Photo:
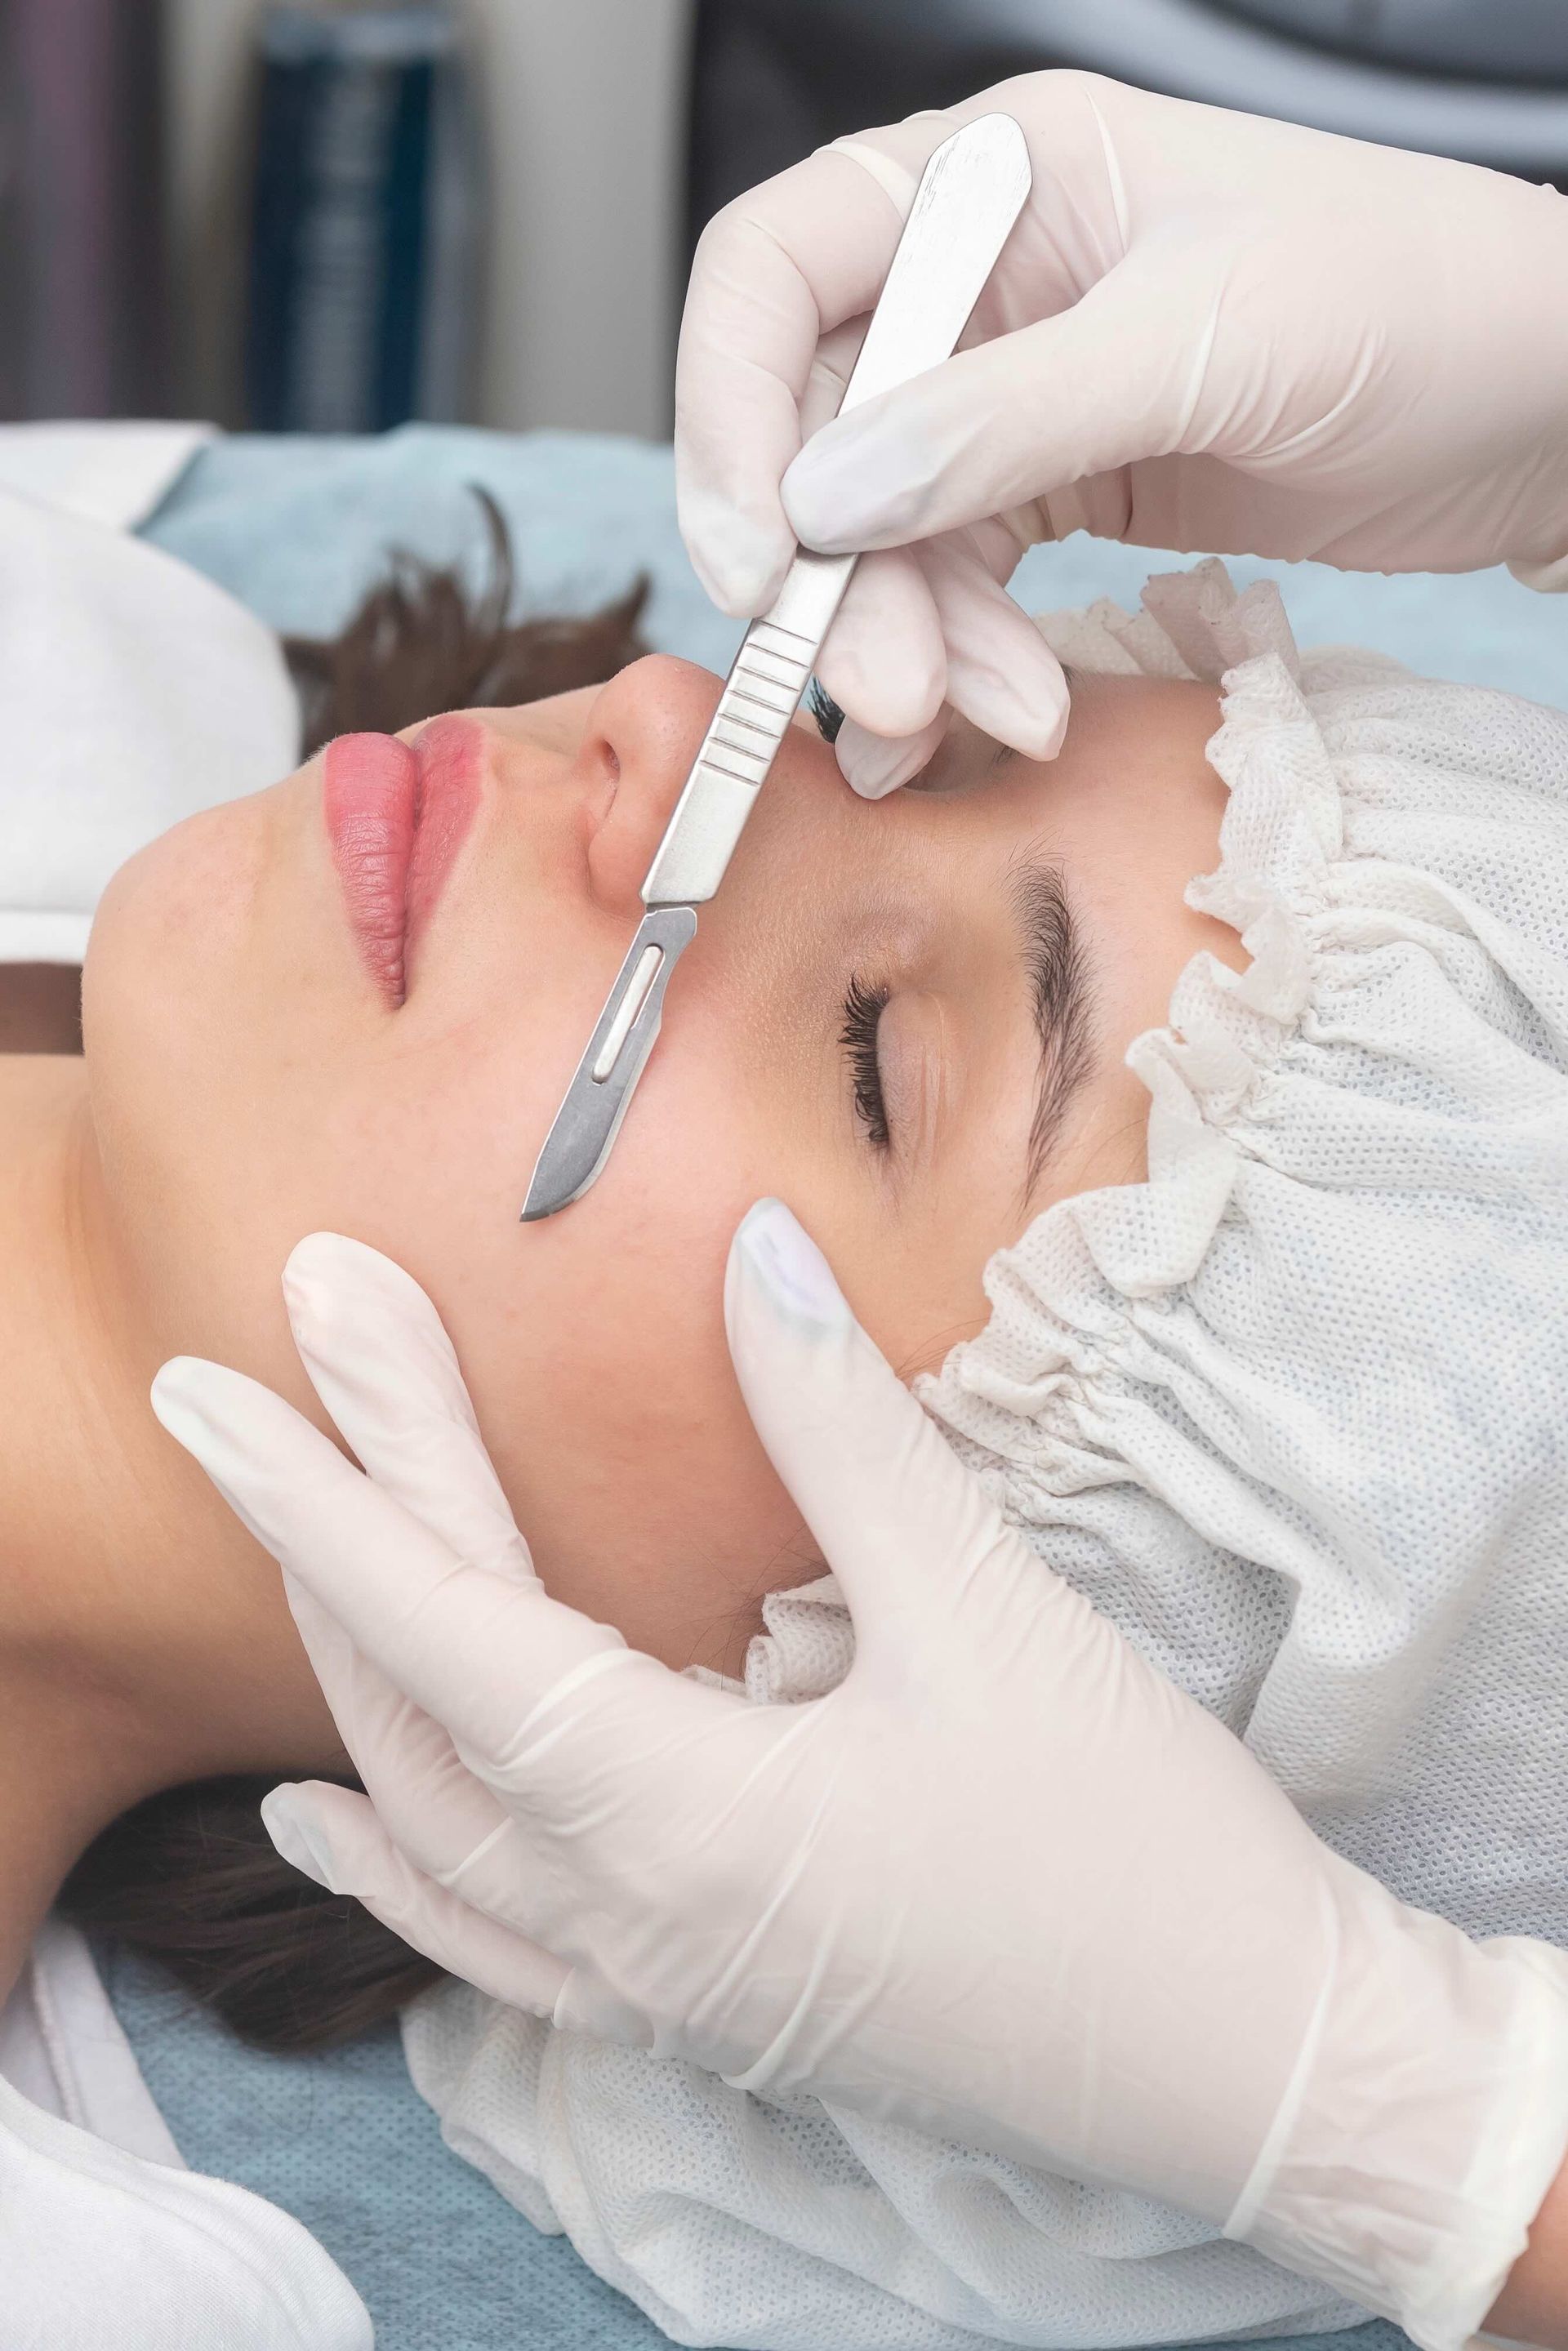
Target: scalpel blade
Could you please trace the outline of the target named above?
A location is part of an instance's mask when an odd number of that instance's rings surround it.
[[[664,994],[676,959],[696,932],[696,915],[692,906],[679,905],[652,909],[643,919],[540,1153],[521,1212],[521,1221],[535,1221],[570,1203],[591,1185],[609,1154],[633,1089],[659,1030]]]

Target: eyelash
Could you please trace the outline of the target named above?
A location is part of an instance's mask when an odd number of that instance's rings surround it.
[[[844,721],[845,714],[813,675],[810,682],[806,697],[807,708],[823,739],[830,744],[835,742]]]
[[[877,1054],[877,1034],[880,1019],[889,999],[889,990],[869,987],[858,975],[852,977],[843,1003],[844,1017],[839,1038],[849,1065],[855,1112],[873,1148],[885,1151],[889,1143],[889,1131]]]
[[[871,987],[857,975],[852,977],[844,999],[840,1040],[849,1064],[855,1113],[874,1150],[886,1151],[890,1135],[877,1053],[877,1035],[880,1019],[889,999],[889,990]],[[823,739],[830,744],[836,740],[846,715],[814,676],[809,685],[805,704]]]

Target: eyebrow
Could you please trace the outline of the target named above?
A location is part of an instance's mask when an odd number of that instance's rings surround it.
[[[1027,1200],[1039,1183],[1068,1102],[1089,1071],[1092,1055],[1092,990],[1087,964],[1061,869],[1044,861],[1017,863],[1008,877],[1008,890],[1022,937],[1024,964],[1040,1054],[1035,1108],[1027,1145],[1023,1197]]]

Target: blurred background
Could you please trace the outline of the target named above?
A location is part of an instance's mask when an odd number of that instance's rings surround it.
[[[366,6],[350,0],[0,0],[0,417],[193,416],[261,431],[372,431],[414,418],[521,429],[552,424],[666,435],[675,325],[690,249],[706,218],[740,190],[843,131],[959,98],[1016,70],[1084,66],[1151,88],[1476,161],[1568,187],[1568,0],[417,0]]]

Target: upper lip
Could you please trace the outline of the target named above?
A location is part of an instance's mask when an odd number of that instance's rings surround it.
[[[361,735],[340,737],[327,749],[322,785],[324,819],[351,927],[378,986],[394,1008],[406,998],[408,950],[434,905],[450,864],[477,808],[485,731],[473,720],[454,717],[431,720],[410,746],[390,736]]]

